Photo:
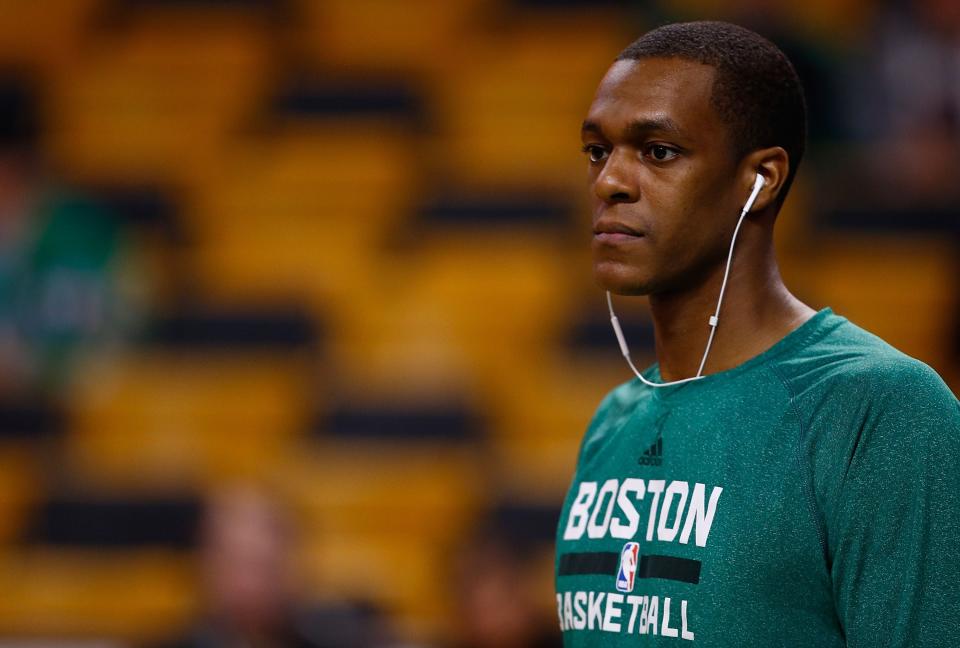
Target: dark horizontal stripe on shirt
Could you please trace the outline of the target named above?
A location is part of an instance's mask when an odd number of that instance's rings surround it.
[[[641,555],[636,578],[657,578],[673,580],[695,584],[699,583],[701,567],[701,562],[696,560],[662,555]],[[615,552],[574,552],[561,555],[558,571],[560,576],[595,574],[616,575],[619,565],[620,554]]]
[[[560,556],[559,576],[595,574],[615,574],[618,567],[620,554],[615,552],[583,552],[579,553],[567,553]]]

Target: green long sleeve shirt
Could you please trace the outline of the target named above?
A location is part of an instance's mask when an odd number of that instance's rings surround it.
[[[935,372],[825,308],[764,353],[735,368],[684,385],[652,389],[635,379],[614,389],[601,404],[586,433],[558,527],[556,577],[558,618],[567,647],[664,646],[960,646],[960,404]],[[659,380],[656,366],[647,375]]]

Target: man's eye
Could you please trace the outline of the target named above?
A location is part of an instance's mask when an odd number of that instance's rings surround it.
[[[607,151],[601,146],[593,144],[588,144],[583,147],[583,152],[587,154],[591,163],[597,163],[603,161],[607,156]]]
[[[667,161],[672,159],[678,155],[678,151],[670,147],[663,145],[656,144],[648,147],[648,155],[657,161]]]

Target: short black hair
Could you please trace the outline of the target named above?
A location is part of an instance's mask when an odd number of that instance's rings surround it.
[[[759,148],[781,146],[788,153],[790,168],[777,202],[778,208],[785,199],[804,153],[807,127],[807,109],[802,84],[791,62],[776,45],[753,31],[730,23],[715,21],[698,21],[668,24],[648,32],[632,43],[618,55],[616,61],[675,57],[711,66],[716,70],[710,101],[723,122],[729,126],[737,158]]]

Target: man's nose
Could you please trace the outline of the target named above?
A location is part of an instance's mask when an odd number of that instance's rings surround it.
[[[639,198],[639,190],[625,154],[614,150],[610,155],[595,182],[595,190],[598,197],[605,202],[609,204],[625,202],[636,202]]]

